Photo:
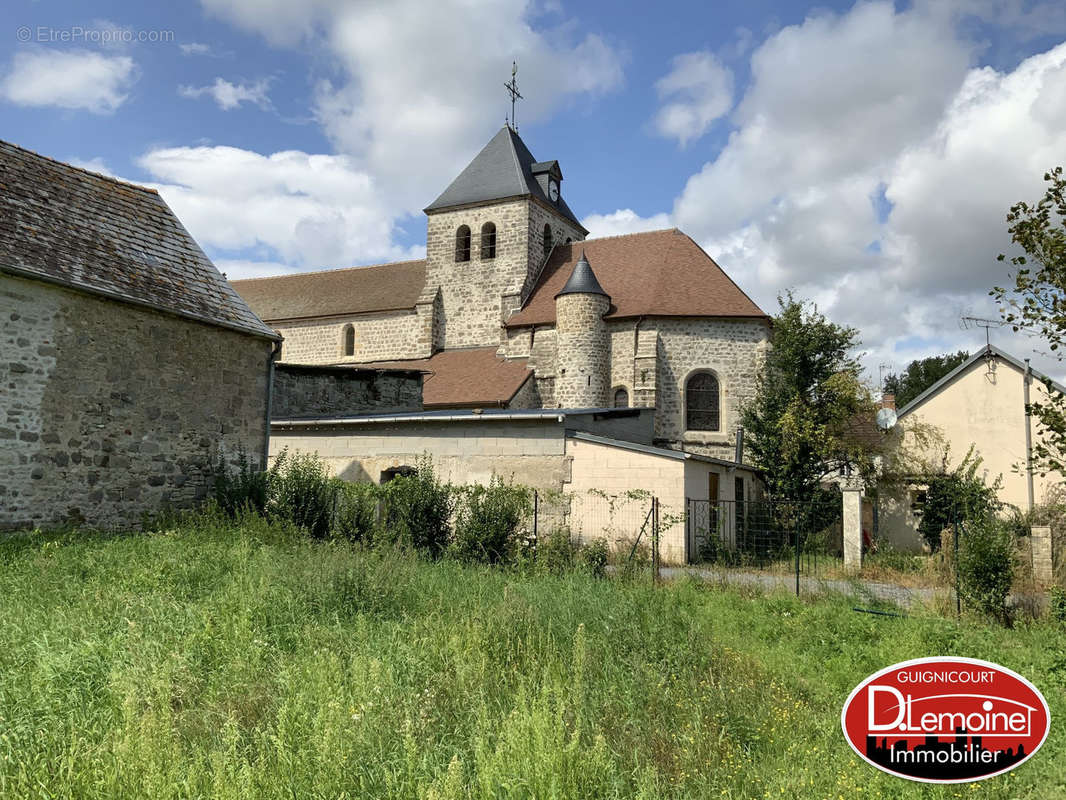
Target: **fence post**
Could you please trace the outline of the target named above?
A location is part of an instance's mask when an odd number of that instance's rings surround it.
[[[533,506],[533,559],[536,560],[538,543],[538,529],[539,507],[539,494],[538,490],[534,489]]]
[[[844,565],[846,571],[855,572],[861,570],[862,562],[862,495],[860,487],[844,487],[842,494],[842,500],[843,506],[842,513]]]
[[[798,598],[800,595],[800,576],[801,562],[800,549],[801,545],[800,534],[800,526],[798,518],[794,526],[795,534],[795,593]]]
[[[960,524],[956,508],[955,519],[955,523],[953,526],[953,566],[957,616],[961,618],[961,598],[960,594],[959,559]]]
[[[659,564],[660,558],[659,546],[660,544],[659,538],[660,534],[659,523],[659,502],[658,497],[652,497],[652,573],[653,585],[658,585],[660,578]]]

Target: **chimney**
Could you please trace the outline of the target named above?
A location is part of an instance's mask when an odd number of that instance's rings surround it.
[[[896,410],[895,394],[891,393],[884,393],[881,402],[881,407]]]

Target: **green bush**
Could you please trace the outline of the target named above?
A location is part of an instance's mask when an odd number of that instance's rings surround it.
[[[272,516],[291,522],[305,529],[315,538],[327,538],[331,535],[334,514],[340,482],[332,478],[327,467],[316,454],[304,453],[290,454],[284,449],[275,460],[269,471],[271,495],[268,511]]]
[[[1007,599],[1013,580],[1015,568],[1015,543],[1007,524],[990,516],[964,526],[960,539],[957,563],[960,596],[965,606],[1006,624],[1010,621],[1007,606]]]
[[[999,511],[1003,505],[997,500],[1000,478],[991,486],[987,486],[978,471],[983,460],[974,454],[972,446],[965,458],[955,469],[928,478],[925,500],[917,530],[934,552],[941,546],[941,532],[954,523],[979,521]]]
[[[439,557],[447,547],[451,539],[450,522],[454,506],[454,493],[451,486],[440,482],[437,478],[430,461],[428,457],[420,460],[415,474],[397,477],[380,488],[385,509],[383,525],[376,535],[376,540],[411,546],[432,557]]]
[[[372,483],[351,483],[334,477],[337,487],[337,494],[332,526],[332,535],[346,540],[368,542],[372,541],[377,527],[379,503],[381,490]]]
[[[1049,608],[1052,618],[1062,623],[1066,623],[1066,588],[1055,586],[1050,589],[1049,596]]]
[[[234,474],[226,460],[224,451],[220,446],[217,461],[213,470],[213,496],[218,506],[232,518],[242,511],[265,512],[270,496],[269,473],[253,468],[243,447],[238,449],[237,469]]]
[[[541,569],[554,574],[559,574],[572,570],[575,566],[578,548],[573,542],[570,528],[563,526],[559,526],[551,530],[537,542],[536,557],[538,565]]]
[[[581,564],[590,575],[599,578],[605,577],[608,561],[608,547],[605,539],[597,539],[582,547],[579,552]]]
[[[492,477],[489,486],[475,485],[464,487],[457,492],[457,508],[454,540],[451,549],[457,557],[463,560],[494,564],[511,562],[517,551],[519,530],[532,511],[532,492],[526,487],[506,484],[497,476]]]

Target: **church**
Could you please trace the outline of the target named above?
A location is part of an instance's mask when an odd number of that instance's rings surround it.
[[[283,338],[280,363],[422,370],[425,410],[648,409],[652,418],[652,446],[734,460],[740,409],[754,394],[758,367],[770,339],[770,319],[694,240],[676,228],[592,240],[565,198],[563,172],[557,160],[537,161],[511,124],[503,127],[427,208],[426,258],[420,260],[238,281],[231,284],[258,316]]]

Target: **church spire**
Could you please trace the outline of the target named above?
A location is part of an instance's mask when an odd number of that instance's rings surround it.
[[[566,284],[561,291],[557,293],[555,297],[571,294],[586,294],[601,295],[610,299],[610,297],[601,286],[583,250],[581,256],[574,268]]]

